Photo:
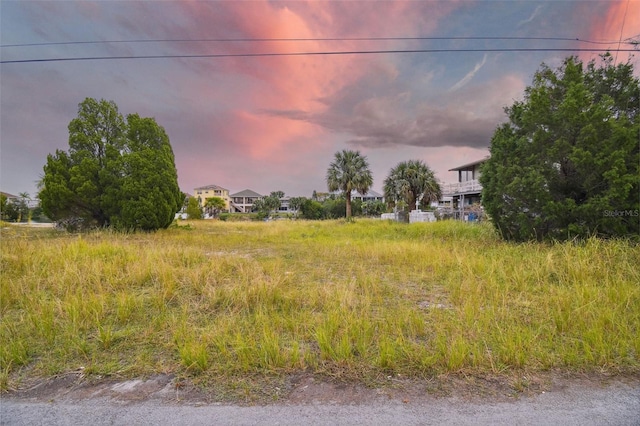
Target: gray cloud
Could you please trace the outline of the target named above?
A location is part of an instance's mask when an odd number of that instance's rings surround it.
[[[489,96],[494,87],[490,85],[483,89],[475,89],[477,93],[473,100],[466,99],[463,95],[426,99],[416,102],[410,92],[403,92],[392,95],[377,97],[365,97],[356,88],[341,94],[335,99],[326,99],[327,109],[324,113],[314,114],[299,110],[266,110],[260,111],[265,114],[313,123],[321,126],[333,132],[345,133],[352,136],[346,143],[369,148],[380,148],[397,146],[434,147],[457,147],[486,148],[496,127],[503,118],[502,103]]]
[[[421,111],[415,115],[390,117],[375,108],[363,106],[347,116],[330,113],[315,116],[302,111],[262,111],[266,114],[314,123],[332,131],[354,135],[346,143],[369,148],[378,148],[395,146],[438,147],[457,147],[486,148],[498,122],[498,118],[478,117],[463,112],[453,107],[441,108],[423,107]]]
[[[476,118],[450,107],[446,108],[425,107],[415,115],[389,120],[373,111],[357,112],[354,116],[344,119],[337,117],[331,117],[332,130],[351,133],[355,136],[348,143],[372,148],[399,145],[403,145],[423,147],[445,147],[443,146],[482,148],[486,147],[497,122],[487,118]]]

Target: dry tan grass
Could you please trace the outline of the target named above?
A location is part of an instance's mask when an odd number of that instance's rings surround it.
[[[366,382],[387,373],[418,377],[453,372],[492,374],[513,370],[541,371],[554,368],[638,372],[640,365],[640,248],[622,241],[590,240],[582,243],[544,244],[510,244],[498,240],[489,226],[447,222],[408,225],[361,219],[355,223],[288,221],[263,223],[202,221],[150,234],[121,234],[104,231],[79,235],[60,233],[50,229],[3,228],[1,232],[0,323],[0,365],[3,389],[19,376],[46,376],[83,368],[86,373],[129,377],[162,372],[193,375],[205,382],[218,377],[260,376],[304,371]]]

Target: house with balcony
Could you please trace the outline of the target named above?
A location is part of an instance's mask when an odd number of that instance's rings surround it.
[[[457,182],[444,184],[441,185],[442,193],[442,199],[447,201],[454,213],[454,217],[463,219],[468,216],[470,209],[472,205],[481,203],[481,199],[482,187],[479,181],[481,170],[481,165],[490,157],[485,158],[450,169],[448,171],[457,172]]]
[[[292,197],[286,196],[279,199],[280,201],[280,205],[278,209],[278,212],[285,213],[291,213],[296,211],[292,208],[290,202],[291,198]]]
[[[359,200],[363,202],[378,201],[384,201],[383,195],[375,191],[370,189],[366,194],[360,194],[358,191],[354,190],[351,193],[351,200]]]
[[[39,207],[39,203],[40,203],[38,199],[33,199],[28,196],[28,194],[22,194],[18,196],[8,193],[4,192],[0,192],[1,195],[5,197],[7,202],[15,204],[24,203],[29,209],[33,209]]]
[[[383,195],[371,189],[365,194],[362,194],[355,189],[351,191],[351,200],[353,201],[358,200],[362,202],[375,201],[384,201]],[[317,196],[315,200],[322,202],[329,198],[337,198],[342,196],[342,191],[338,190],[330,193],[326,193],[326,196]]]
[[[219,197],[224,200],[225,204],[225,212],[230,210],[231,201],[228,189],[223,188],[217,185],[208,185],[200,187],[194,189],[194,197],[198,199],[201,207],[204,208],[207,198]]]
[[[252,211],[254,203],[258,200],[264,198],[264,196],[256,192],[249,189],[244,190],[230,195],[230,211],[240,213],[249,213]]]
[[[8,193],[4,192],[0,192],[1,195],[5,197],[7,202],[16,203],[17,203],[20,201],[21,197]]]

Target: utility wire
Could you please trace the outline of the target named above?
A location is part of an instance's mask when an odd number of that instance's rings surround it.
[[[65,45],[99,44],[150,43],[191,43],[214,42],[294,42],[339,41],[459,41],[461,40],[470,41],[570,41],[591,44],[604,44],[621,43],[623,40],[590,40],[577,38],[555,37],[480,37],[473,36],[465,37],[418,37],[351,37],[329,38],[212,38],[190,39],[142,39],[120,40],[50,42],[7,44],[0,45],[1,48]]]
[[[365,50],[341,51],[295,52],[238,53],[202,54],[177,54],[118,56],[97,56],[75,57],[44,58],[34,59],[0,60],[0,64],[6,64],[48,62],[61,62],[107,60],[148,59],[182,59],[205,58],[272,57],[291,56],[325,56],[348,55],[381,54],[424,53],[457,53],[480,52],[604,52],[634,52],[638,50],[632,48],[626,49],[575,48],[480,48],[478,49],[417,49],[395,50]]]
[[[627,2],[623,19],[621,27],[620,36],[620,40],[618,44],[618,46],[619,48],[622,41],[622,37],[625,23],[627,15],[629,3],[629,0],[627,0]],[[617,63],[618,52],[616,52],[614,63]]]

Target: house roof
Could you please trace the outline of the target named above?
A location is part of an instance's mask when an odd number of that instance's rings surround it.
[[[476,165],[483,163],[489,159],[489,156],[486,157],[482,159],[469,163],[450,169],[448,170],[451,171],[457,171],[462,170],[469,169]]]
[[[351,191],[351,196],[360,198],[360,197],[367,198],[379,198],[383,197],[383,195],[371,189],[365,194],[363,195],[355,189]],[[338,190],[337,191],[333,191],[329,194],[335,195],[333,196],[338,196],[342,195],[342,191]]]
[[[356,190],[352,190],[351,194],[353,198],[355,196],[359,197],[372,198],[378,198],[382,197],[382,194],[370,189],[367,193],[363,195],[361,194]]]
[[[215,190],[219,190],[228,191],[228,189],[223,188],[217,185],[206,185],[208,186],[204,186],[195,188],[195,190],[208,190],[212,189]]]
[[[8,199],[15,199],[19,198],[18,196],[4,192],[0,192],[3,195]]]
[[[380,198],[378,197],[383,197],[383,195],[379,193],[378,192],[373,190],[370,190],[363,196],[368,197],[375,197]]]
[[[263,197],[263,195],[259,194],[256,192],[249,189],[244,190],[237,193],[229,195],[232,197]]]

